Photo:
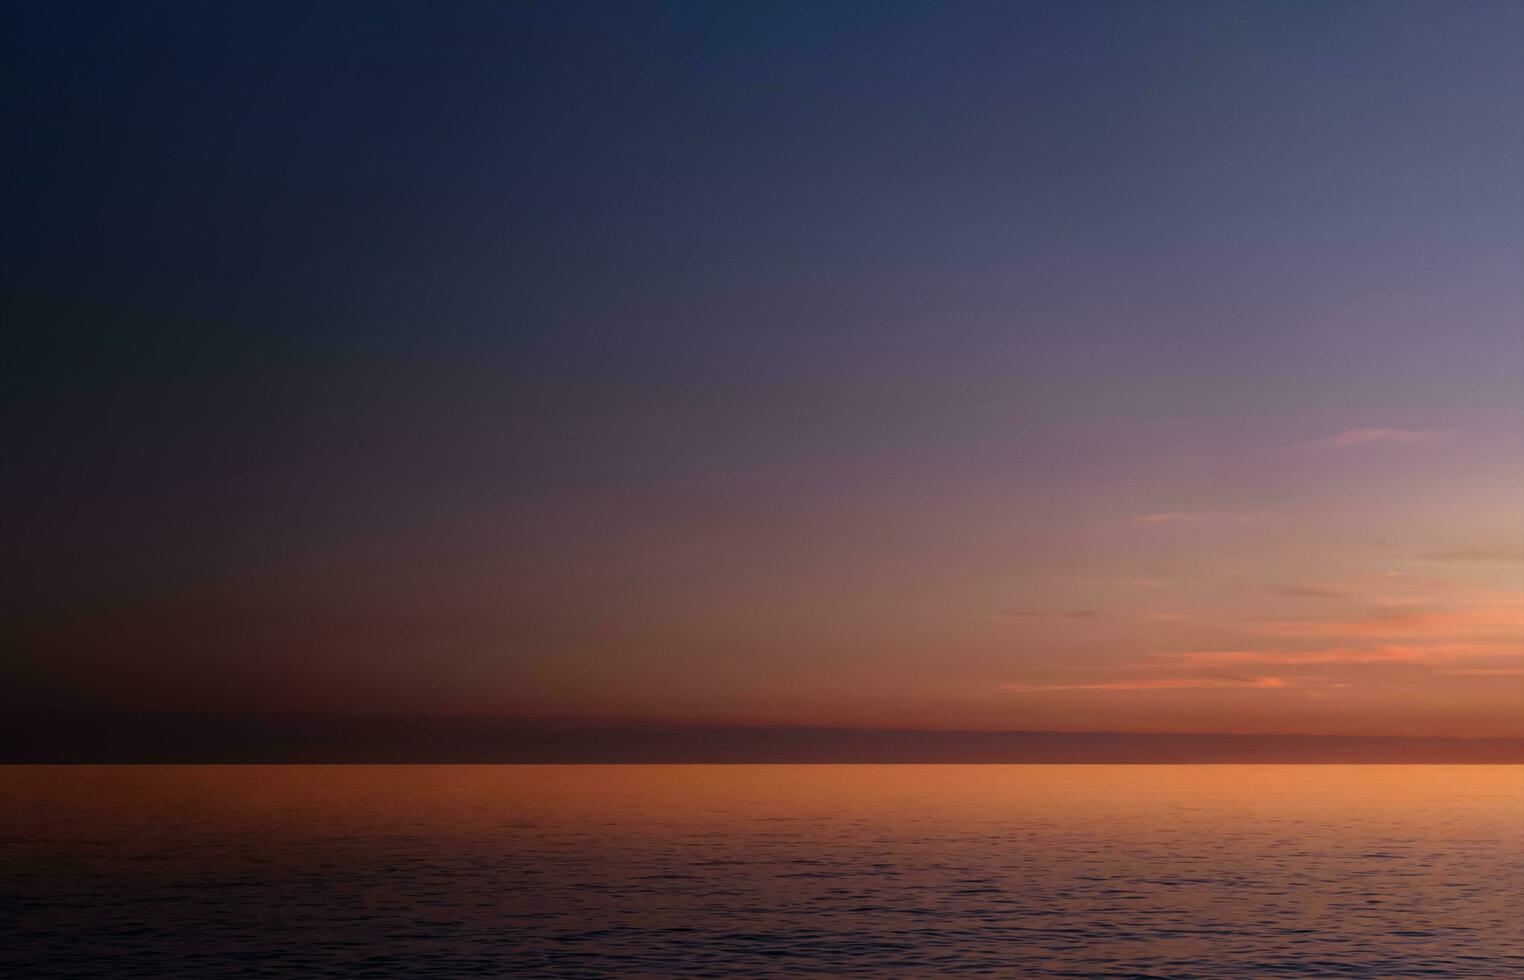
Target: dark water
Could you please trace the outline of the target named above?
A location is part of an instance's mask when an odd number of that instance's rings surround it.
[[[713,767],[19,767],[0,770],[0,975],[8,977],[214,977],[952,975],[1127,977],[1524,976],[1524,767],[720,766]]]

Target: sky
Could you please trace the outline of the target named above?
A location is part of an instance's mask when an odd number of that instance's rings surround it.
[[[9,3],[0,22],[0,295],[5,339],[0,521],[5,707],[457,715],[566,721],[999,730],[1524,736],[1524,7],[1512,1],[832,3]]]

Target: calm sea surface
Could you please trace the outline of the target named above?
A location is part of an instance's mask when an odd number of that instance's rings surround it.
[[[1125,977],[1524,976],[1524,767],[1069,766],[0,767],[0,977],[217,977],[950,975]]]

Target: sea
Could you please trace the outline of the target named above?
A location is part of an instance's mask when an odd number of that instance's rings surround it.
[[[246,766],[0,766],[0,977],[216,978],[941,976],[1175,978],[1274,977],[1524,977],[1524,766],[904,766]]]

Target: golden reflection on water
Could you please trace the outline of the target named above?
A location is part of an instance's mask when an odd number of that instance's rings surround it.
[[[278,766],[16,766],[0,769],[7,802],[0,810],[8,831],[44,823],[55,833],[177,821],[212,822],[298,832],[309,822],[384,825],[396,820],[421,821],[441,834],[499,820],[506,814],[552,820],[604,819],[616,815],[633,826],[682,822],[739,824],[766,815],[831,820],[859,817],[877,821],[996,818],[1002,815],[1121,820],[1133,826],[1150,821],[1230,824],[1275,815],[1338,820],[1359,813],[1373,819],[1406,819],[1419,829],[1456,817],[1515,826],[1524,815],[1524,766],[1114,765],[850,765]]]
[[[406,964],[421,956],[450,976],[473,973],[774,975],[783,961],[806,973],[881,972],[922,975],[986,969],[1032,976],[1152,972],[1173,976],[1394,974],[1423,967],[1454,976],[1500,976],[1524,967],[1524,935],[1516,921],[1524,840],[1524,766],[146,766],[140,767],[12,767],[0,771],[0,856],[13,871],[0,886],[26,939],[0,958],[0,972],[31,973],[42,958],[89,976],[83,964],[105,957],[115,975],[219,975],[220,963],[261,956],[288,975],[373,970],[363,950]]]

